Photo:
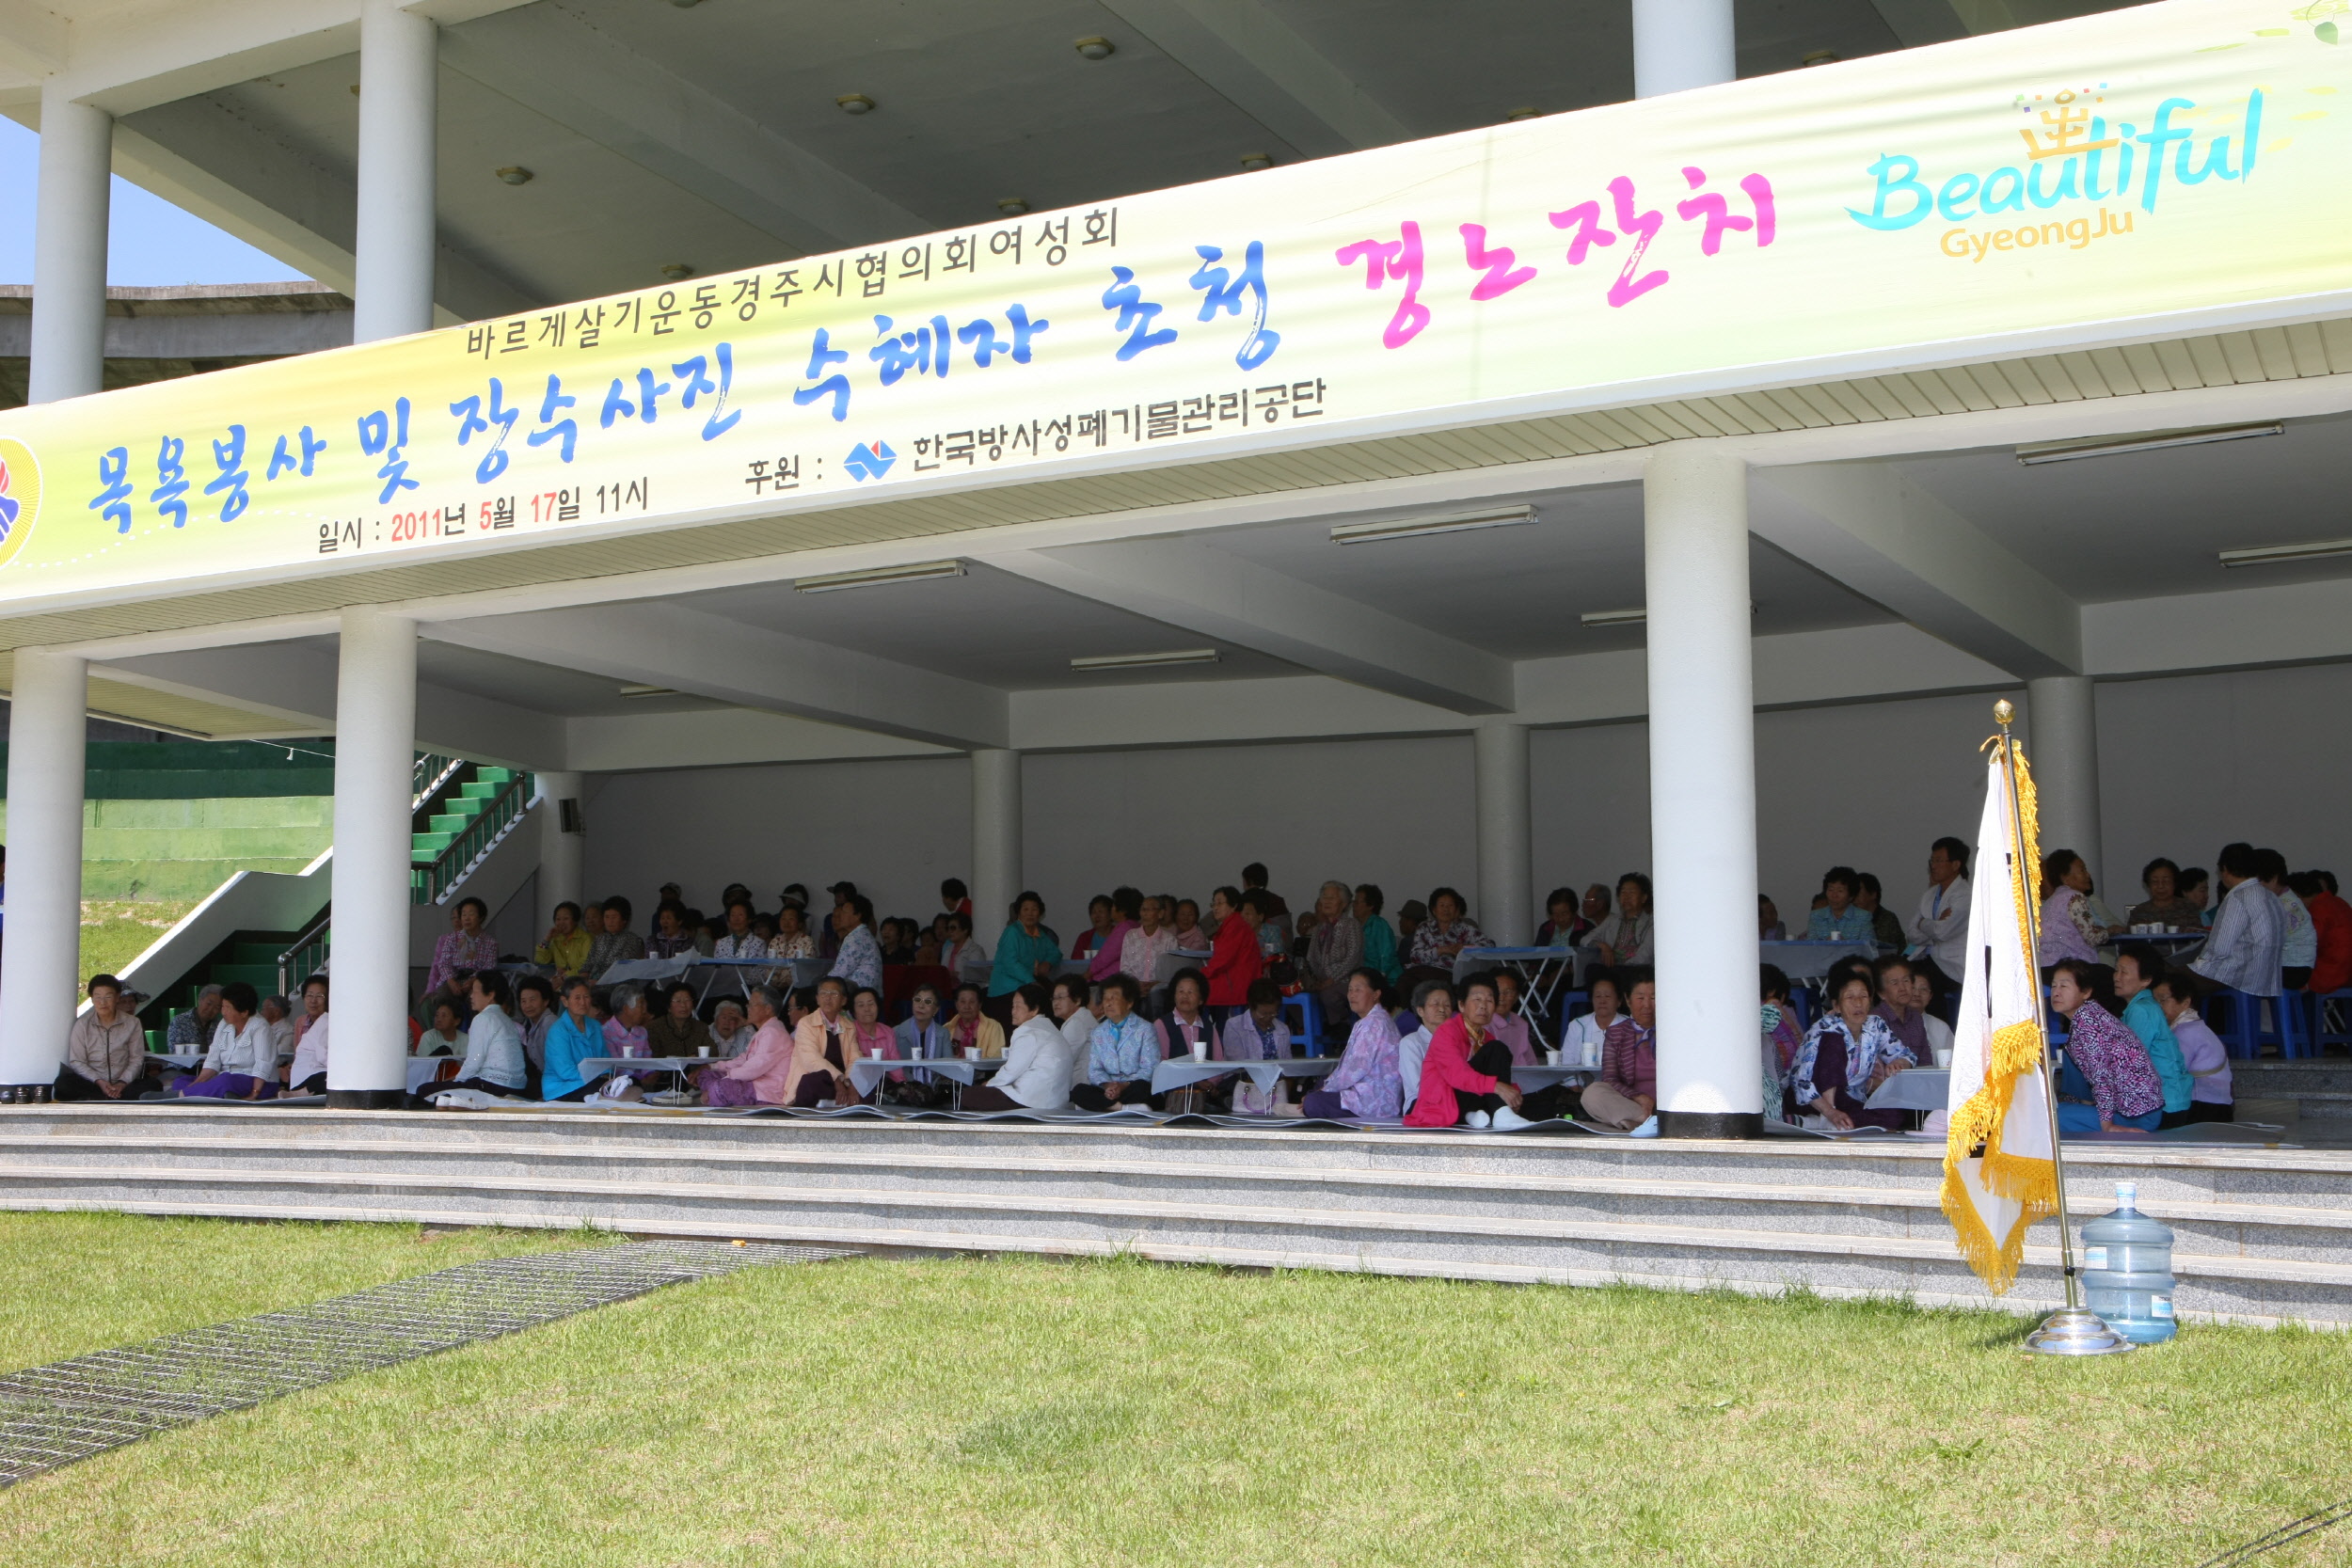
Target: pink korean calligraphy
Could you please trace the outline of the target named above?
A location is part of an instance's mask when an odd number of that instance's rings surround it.
[[[1400,302],[1382,337],[1385,348],[1401,348],[1429,325],[1433,313],[1417,298],[1424,278],[1424,260],[1420,224],[1409,219],[1400,225],[1400,239],[1393,241],[1367,239],[1339,248],[1334,255],[1342,266],[1362,261],[1366,269],[1366,288],[1377,293],[1387,281],[1401,281],[1406,285]]]

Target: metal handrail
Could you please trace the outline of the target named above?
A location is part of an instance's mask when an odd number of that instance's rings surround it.
[[[412,768],[412,812],[421,807],[445,785],[457,771],[466,765],[465,759],[446,754],[426,752],[417,754]]]
[[[430,863],[411,866],[411,904],[443,903],[463,877],[505,836],[527,810],[535,793],[534,775],[519,771]]]
[[[291,946],[278,958],[278,995],[294,997],[294,987],[320,970],[326,960],[332,918],[332,902],[299,933]]]

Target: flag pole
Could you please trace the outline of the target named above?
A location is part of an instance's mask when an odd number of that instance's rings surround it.
[[[2056,1085],[2051,1065],[2045,1009],[2038,1005],[2033,1012],[2049,1132],[2066,1306],[2026,1337],[2026,1349],[2038,1354],[2063,1355],[2106,1354],[2132,1350],[2133,1344],[2083,1305],[2068,1210]],[[1994,717],[2001,730],[2001,752],[2010,808],[2013,859],[2023,860],[2026,847],[2016,761],[2016,741],[2010,731],[2015,716],[2013,705],[2005,699],[1995,703]],[[2038,958],[2040,951],[2040,866],[2028,864],[2013,867],[2011,874],[2036,878],[2025,904],[2027,949]]]

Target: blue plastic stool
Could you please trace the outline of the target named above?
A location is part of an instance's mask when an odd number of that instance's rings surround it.
[[[2272,1024],[2262,1029],[2258,1037],[2261,1043],[2277,1043],[2282,1059],[2316,1056],[2312,1002],[2307,993],[2299,991],[2285,991],[2269,1000]]]
[[[2241,1059],[2256,1059],[2266,1043],[2279,1043],[2282,1058],[2312,1054],[2311,1024],[2300,997],[2292,992],[2270,1000],[2231,988],[2215,992],[2209,1003],[2209,1021],[2231,1056]],[[2273,1004],[2274,1024],[2264,1026],[2263,1012],[2265,1000]]]
[[[1313,992],[1302,990],[1282,999],[1282,1011],[1286,1016],[1295,1007],[1298,1016],[1294,1027],[1294,1039],[1303,1043],[1303,1053],[1309,1056],[1321,1056],[1323,1053],[1322,1022],[1319,1000]]]
[[[2328,1044],[2338,1044],[2352,1049],[2352,989],[2344,989],[2314,996],[2312,1000],[2314,1022],[2312,1035],[2314,1054]],[[2343,1022],[2330,1026],[2330,1004],[2334,1005],[2334,1016]]]

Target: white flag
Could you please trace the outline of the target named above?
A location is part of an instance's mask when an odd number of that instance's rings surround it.
[[[2022,752],[2016,753],[2017,810],[2012,814],[2010,770],[2002,753],[2013,741],[1993,745],[1984,809],[1978,836],[1967,949],[1947,1097],[1948,1140],[1941,1200],[1964,1259],[1996,1295],[2005,1292],[2018,1274],[2027,1227],[2057,1210],[2056,1170],[2042,1070],[2042,997],[2028,919],[2040,888],[2035,792]]]

